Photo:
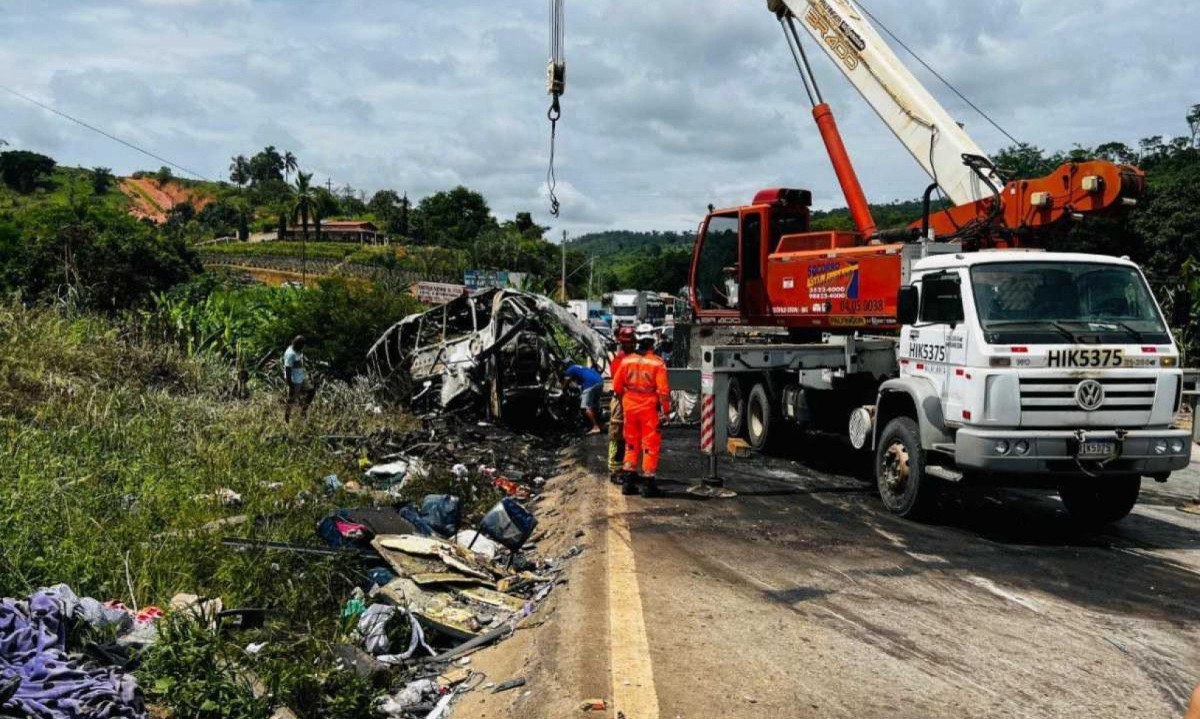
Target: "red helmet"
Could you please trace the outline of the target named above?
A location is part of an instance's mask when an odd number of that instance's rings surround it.
[[[631,326],[622,326],[617,331],[616,338],[619,343],[632,343],[636,341],[636,330]]]

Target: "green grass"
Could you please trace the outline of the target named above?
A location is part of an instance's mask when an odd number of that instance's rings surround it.
[[[170,627],[139,673],[152,698],[175,708],[178,716],[262,716],[263,705],[249,700],[245,684],[230,678],[235,666],[250,669],[303,716],[363,716],[374,688],[335,669],[329,648],[344,630],[337,611],[359,578],[356,568],[339,561],[282,553],[236,552],[220,545],[221,531],[202,531],[205,523],[243,513],[253,522],[224,532],[273,540],[315,543],[315,522],[344,497],[325,499],[320,479],[331,472],[353,477],[359,457],[337,452],[320,438],[326,434],[361,434],[411,423],[403,415],[365,411],[372,398],[363,385],[328,384],[318,396],[306,425],[283,427],[278,392],[265,379],[253,379],[248,396],[240,396],[232,367],[211,355],[188,357],[174,344],[150,341],[120,322],[96,317],[70,318],[52,311],[0,305],[0,507],[5,520],[5,540],[0,552],[0,596],[22,596],[41,586],[65,581],[81,594],[133,604],[165,606],[177,591],[222,598],[226,607],[268,607],[277,611],[266,631],[220,636],[196,627]],[[206,497],[222,487],[242,493],[243,507],[226,507]],[[237,648],[256,638],[269,640],[271,649],[252,660]],[[204,699],[240,708],[224,714]]]
[[[0,183],[0,214],[7,211],[19,212],[46,205],[69,206],[72,196],[78,199],[91,198],[93,193],[90,170],[70,167],[56,167],[49,178],[39,187],[29,194],[21,194]],[[108,207],[124,211],[128,210],[131,202],[118,188],[116,178],[106,193],[97,199]]]

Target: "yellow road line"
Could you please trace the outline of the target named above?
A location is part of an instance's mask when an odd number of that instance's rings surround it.
[[[609,646],[612,689],[613,717],[620,711],[628,719],[659,719],[658,700],[653,678],[653,672],[637,576],[635,559],[628,525],[624,517],[628,509],[626,500],[617,486],[610,483],[608,487],[607,558],[608,566]]]

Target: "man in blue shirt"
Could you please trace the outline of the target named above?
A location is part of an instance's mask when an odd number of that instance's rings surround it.
[[[599,434],[601,430],[598,419],[600,403],[600,395],[603,388],[603,376],[594,369],[576,364],[569,364],[563,373],[565,378],[578,384],[581,390],[581,408],[591,425],[588,434]]]

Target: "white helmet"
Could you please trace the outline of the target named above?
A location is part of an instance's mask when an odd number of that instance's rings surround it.
[[[654,326],[648,323],[643,323],[638,325],[635,331],[638,340],[655,339],[655,330]]]

